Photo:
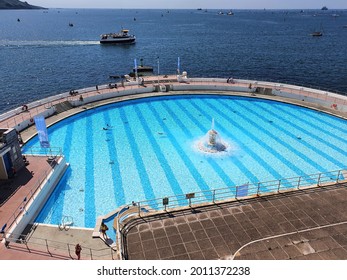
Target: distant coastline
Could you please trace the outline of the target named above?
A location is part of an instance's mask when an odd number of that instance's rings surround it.
[[[14,9],[18,10],[19,9],[45,9],[47,8],[31,5],[25,1],[26,2],[24,2],[17,0],[0,0],[0,10],[5,10],[3,9],[9,10]]]

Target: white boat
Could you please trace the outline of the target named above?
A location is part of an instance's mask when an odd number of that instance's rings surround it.
[[[122,29],[119,33],[114,33],[102,34],[101,36],[100,43],[103,44],[130,44],[135,43],[136,38],[134,35],[130,35],[129,32],[130,31],[126,29]]]

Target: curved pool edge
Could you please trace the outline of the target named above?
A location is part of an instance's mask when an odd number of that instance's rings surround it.
[[[21,110],[24,108],[19,108],[0,115],[0,126],[14,127],[20,133],[24,143],[28,142],[32,138],[37,134],[32,120],[34,114],[39,115],[44,115],[48,126],[53,125],[64,119],[88,110],[96,108],[105,105],[119,102],[144,98],[148,97],[182,95],[207,94],[242,96],[265,99],[287,103],[323,112],[340,118],[347,119],[347,96],[337,94],[330,92],[292,85],[283,84],[250,80],[238,80],[234,79],[232,83],[228,79],[210,78],[187,78],[184,80],[176,78],[176,76],[165,76],[158,81],[156,77],[150,77],[146,78],[146,83],[142,84],[137,84],[134,82],[129,82],[122,87],[120,85],[115,88],[111,89],[101,85],[98,90],[88,88],[77,91],[81,93],[77,96],[72,96],[65,94],[61,94],[48,98],[33,102],[34,105],[29,104],[28,112]],[[56,107],[58,103],[67,102],[71,103],[71,108],[60,113],[56,113]],[[54,106],[51,100],[57,100]]]

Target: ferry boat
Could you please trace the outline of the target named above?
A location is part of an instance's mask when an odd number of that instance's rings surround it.
[[[129,32],[130,31],[126,29],[122,29],[119,33],[114,33],[102,34],[101,36],[100,43],[103,44],[130,44],[135,43],[136,38],[134,35],[130,35]]]

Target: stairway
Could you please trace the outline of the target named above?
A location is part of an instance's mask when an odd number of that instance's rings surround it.
[[[69,101],[65,101],[57,104],[55,104],[55,110],[57,114],[58,114],[65,111],[72,109],[73,107]]]

